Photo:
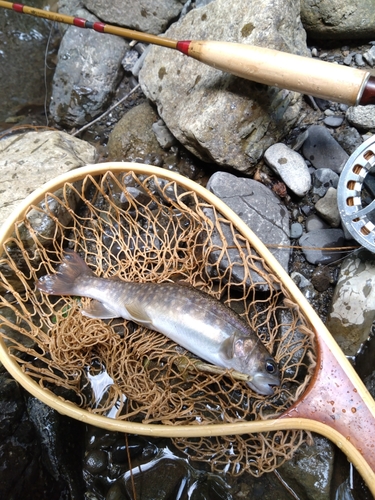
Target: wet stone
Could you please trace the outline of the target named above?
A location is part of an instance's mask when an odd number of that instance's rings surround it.
[[[128,458],[134,458],[138,456],[142,453],[145,443],[140,441],[139,437],[132,436],[128,436],[127,441],[123,439],[119,442],[116,443],[112,451],[112,458],[113,462],[118,463],[123,463],[128,462]]]
[[[107,468],[108,460],[107,454],[101,450],[94,450],[87,453],[83,465],[86,470],[92,474],[97,474],[103,472]]]
[[[334,445],[327,439],[321,436],[314,434],[314,443],[309,445],[305,444],[298,449],[292,459],[287,462],[277,469],[283,481],[287,483],[297,497],[302,498],[318,500],[325,500],[330,497],[331,478],[333,473],[334,466],[335,450]]]
[[[71,25],[66,32],[60,45],[57,64],[53,80],[52,96],[50,106],[50,112],[56,123],[70,126],[83,125],[102,113],[107,105],[121,78],[123,72],[121,62],[129,46],[125,39],[115,36],[106,37],[92,30],[85,30]],[[75,16],[94,22],[99,20],[85,9],[79,9]]]
[[[154,465],[144,470],[133,472],[136,496],[138,498],[142,498],[142,500],[164,500],[170,498],[177,498],[177,493],[182,494],[186,482],[185,478],[188,473],[182,461],[178,460],[174,460],[167,458],[162,458],[154,463]],[[125,483],[127,493],[132,499],[132,484],[129,477]]]

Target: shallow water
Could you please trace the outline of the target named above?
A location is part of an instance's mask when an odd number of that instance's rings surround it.
[[[46,91],[49,87],[53,72],[53,64],[51,59],[56,49],[56,38],[58,38],[58,29],[49,21],[4,9],[0,9],[0,79],[1,83],[0,112],[0,131],[21,120],[30,112],[43,115]],[[50,9],[54,8],[56,1],[40,0],[31,0],[26,3],[37,8],[42,8],[46,6]],[[47,45],[51,33],[52,38]]]

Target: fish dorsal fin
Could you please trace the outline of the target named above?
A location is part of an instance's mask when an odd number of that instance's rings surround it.
[[[93,299],[87,307],[81,310],[81,313],[85,316],[92,318],[103,319],[110,319],[119,317],[119,314],[106,305],[99,301]]]
[[[126,304],[125,307],[131,317],[132,320],[143,325],[152,327],[152,321],[151,319],[143,309],[136,302],[132,302],[134,303]]]

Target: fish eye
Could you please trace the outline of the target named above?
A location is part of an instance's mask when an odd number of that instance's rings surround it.
[[[275,373],[276,369],[276,365],[274,361],[270,360],[267,360],[265,365],[266,371],[270,374],[271,374]]]

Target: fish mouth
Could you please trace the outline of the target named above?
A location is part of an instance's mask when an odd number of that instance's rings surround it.
[[[269,396],[274,394],[274,388],[280,385],[280,381],[278,377],[266,377],[262,375],[257,375],[252,380],[247,382],[248,385],[251,389],[260,394]]]

